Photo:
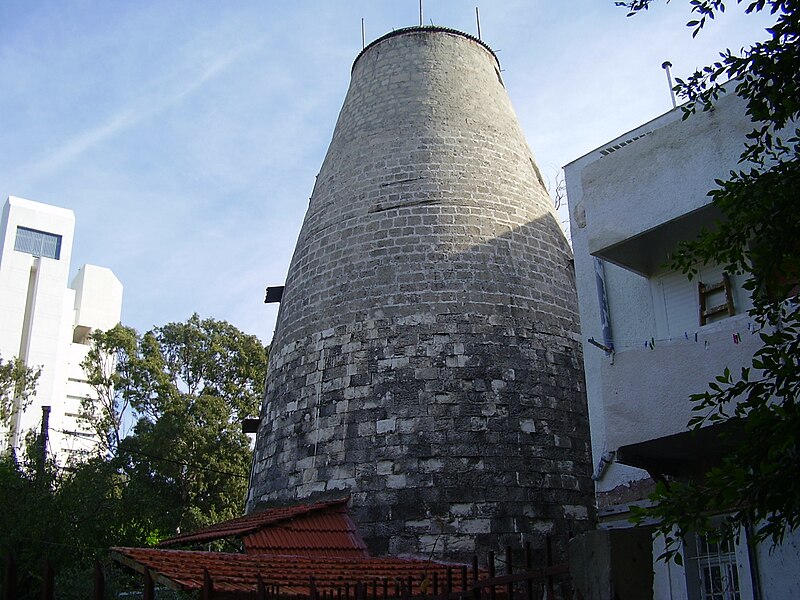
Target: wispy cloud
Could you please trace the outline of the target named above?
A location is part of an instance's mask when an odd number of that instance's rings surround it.
[[[184,76],[183,80],[173,86],[173,90],[168,94],[154,92],[140,96],[127,106],[118,109],[116,113],[107,118],[102,122],[74,136],[39,160],[21,169],[18,174],[18,180],[30,182],[49,175],[77,160],[86,152],[104,142],[178,104],[201,90],[205,85],[223,72],[241,56],[253,50],[257,44],[246,44],[224,55],[215,58],[204,65],[200,73]],[[155,89],[164,90],[159,86],[148,86]],[[172,73],[169,79],[174,81]]]

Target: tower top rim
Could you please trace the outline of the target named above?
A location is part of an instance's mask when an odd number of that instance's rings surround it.
[[[491,47],[480,39],[472,35],[456,29],[440,26],[432,25],[412,26],[394,30],[374,40],[365,46],[362,50],[356,57],[351,68],[351,73],[364,54],[372,48],[388,39],[398,36],[416,33],[445,33],[462,37],[474,42],[483,47],[492,56],[499,67],[499,60]]]

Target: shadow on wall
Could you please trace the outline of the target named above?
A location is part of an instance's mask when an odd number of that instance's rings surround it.
[[[565,559],[568,536],[592,527],[594,517],[587,414],[571,253],[551,212],[522,226],[496,231],[500,217],[488,223],[477,215],[448,223],[443,207],[425,206],[404,218],[420,217],[422,231],[377,227],[387,235],[352,237],[339,264],[315,270],[312,259],[300,263],[299,274],[287,285],[281,310],[299,313],[286,319],[274,344],[248,506],[352,495],[352,514],[373,553],[412,554],[464,559],[476,551],[494,550],[528,540],[541,549],[546,535],[552,534],[557,562]],[[384,219],[402,219],[405,208],[398,208]],[[465,245],[463,240],[485,238],[483,243]]]

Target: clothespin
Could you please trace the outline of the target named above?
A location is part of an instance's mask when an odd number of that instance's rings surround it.
[[[708,340],[704,340],[704,349],[708,350],[707,349],[709,348],[709,344]]]
[[[694,338],[695,344],[698,340],[698,334],[696,331],[694,334]]]
[[[684,332],[684,336],[686,340],[689,340],[688,332]]]

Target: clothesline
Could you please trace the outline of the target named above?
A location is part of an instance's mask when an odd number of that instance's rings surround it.
[[[643,340],[629,339],[614,339],[613,344],[613,351],[627,350],[637,348],[641,348],[653,350],[657,345],[678,342],[702,343],[707,350],[711,344],[710,339],[702,339],[705,334],[716,333],[711,331],[705,332],[699,330],[693,331],[686,331],[680,336],[672,336],[659,338],[651,337]],[[752,322],[747,322],[747,331],[752,335],[756,334],[764,328]],[[743,341],[741,332],[737,331],[731,333],[730,339],[732,343],[737,345]],[[592,338],[587,339],[589,343],[609,353],[612,349]]]

